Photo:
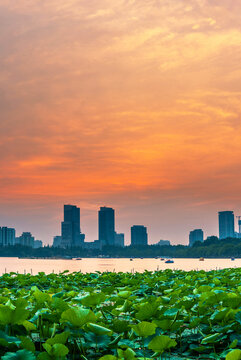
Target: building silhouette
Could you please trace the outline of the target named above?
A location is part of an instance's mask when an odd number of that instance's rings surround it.
[[[124,247],[124,233],[115,233],[115,246],[122,247]]]
[[[54,236],[53,241],[53,247],[60,247],[61,246],[62,238],[62,237],[58,235],[59,236]]]
[[[43,242],[40,240],[34,240],[34,246],[33,244],[34,249],[40,248],[43,247]]]
[[[98,213],[98,229],[100,245],[101,249],[104,246],[114,246],[115,244],[115,211],[113,208],[105,207],[100,207],[100,209]]]
[[[15,243],[19,245],[31,247],[37,249],[37,248],[41,248],[43,245],[42,241],[40,240],[35,240],[35,237],[29,232],[23,232],[21,236],[15,238]]]
[[[155,245],[164,246],[170,246],[171,244],[169,240],[161,240]]]
[[[135,225],[131,227],[131,245],[134,246],[144,246],[148,245],[148,238],[147,229],[145,226],[141,225]]]
[[[235,236],[234,216],[234,215],[233,211],[222,211],[220,212],[219,213],[219,239],[224,239],[230,237],[234,238]]]
[[[203,242],[204,240],[204,234],[202,229],[196,229],[192,231],[191,231],[189,235],[189,246],[194,246],[192,245],[196,242]]]
[[[241,216],[237,216],[238,220],[238,230],[239,228],[238,232],[239,236],[237,237],[241,238]]]
[[[101,249],[100,245],[100,241],[99,240],[95,240],[91,242],[84,242],[84,249],[93,250],[99,250]]]
[[[34,247],[34,242],[35,240],[33,235],[29,232],[23,232],[21,236],[17,237],[16,238],[16,244],[22,245],[23,246]]]
[[[2,227],[0,227],[0,246],[8,246],[15,245],[15,234],[16,232],[14,228]]]
[[[61,247],[82,246],[85,238],[85,235],[81,233],[80,224],[80,210],[77,206],[73,205],[64,205],[64,220],[61,224]]]

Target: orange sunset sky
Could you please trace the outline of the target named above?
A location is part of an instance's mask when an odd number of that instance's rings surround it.
[[[241,214],[241,2],[236,0],[23,0],[0,0],[0,226],[14,226],[18,233],[30,230],[36,238],[51,244],[53,235],[59,235],[63,203],[77,204],[81,209],[81,227],[88,241],[97,239],[97,211],[99,206],[113,206],[116,210],[116,230],[126,234],[126,242],[130,241],[130,226],[134,224],[147,225],[151,244],[165,238],[175,243],[187,243],[189,230],[202,227],[206,235],[217,234],[217,210],[234,210],[236,215]]]

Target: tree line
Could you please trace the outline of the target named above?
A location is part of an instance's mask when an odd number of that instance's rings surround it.
[[[191,247],[183,245],[174,245],[166,246],[168,245],[161,246],[157,245],[139,246],[125,246],[124,248],[118,247],[105,247],[100,250],[96,249],[89,249],[78,247],[70,247],[66,249],[58,247],[45,246],[45,247],[34,249],[30,247],[18,245],[0,247],[0,256],[3,257],[42,258],[62,258],[85,257],[89,257],[104,256],[126,258],[124,257],[139,258],[171,257],[178,258],[197,258],[201,257],[208,258],[223,258],[232,257],[241,258],[241,239],[231,238],[220,240],[214,236],[201,243],[202,242],[197,242]]]

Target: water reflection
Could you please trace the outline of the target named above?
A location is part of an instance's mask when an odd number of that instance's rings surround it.
[[[166,263],[160,259],[133,259],[133,262],[128,259],[116,259],[94,258],[82,259],[82,261],[69,260],[43,259],[29,259],[7,258],[1,258],[0,270],[0,274],[7,272],[31,273],[36,274],[41,271],[48,273],[58,273],[68,269],[71,272],[77,271],[86,272],[104,271],[127,272],[142,272],[146,270],[152,271],[168,269],[178,269],[187,271],[194,270],[203,270],[207,271],[216,269],[241,267],[241,259],[236,259],[233,261],[230,259],[206,259],[200,262],[199,259],[174,259],[174,263]]]

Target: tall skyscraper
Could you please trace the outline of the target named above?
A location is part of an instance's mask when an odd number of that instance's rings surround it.
[[[144,246],[148,245],[148,238],[147,229],[145,226],[141,225],[135,225],[131,227],[131,245],[134,246]]]
[[[73,205],[64,205],[64,220],[61,224],[61,246],[64,247],[76,246],[80,246],[83,244],[85,236],[81,233],[80,226],[80,210],[77,206]]]
[[[204,234],[202,229],[196,229],[192,231],[191,231],[189,235],[189,246],[194,246],[192,245],[196,242],[203,242],[204,240]]]
[[[224,239],[230,237],[235,237],[234,215],[233,211],[222,211],[220,212],[219,213],[219,237],[220,239]]]
[[[106,246],[113,246],[115,243],[115,213],[114,209],[107,207],[100,207],[100,209],[98,213],[99,231],[99,239],[101,246],[101,247]]]
[[[0,227],[0,245],[3,246],[15,245],[15,229],[13,228],[4,227]]]

